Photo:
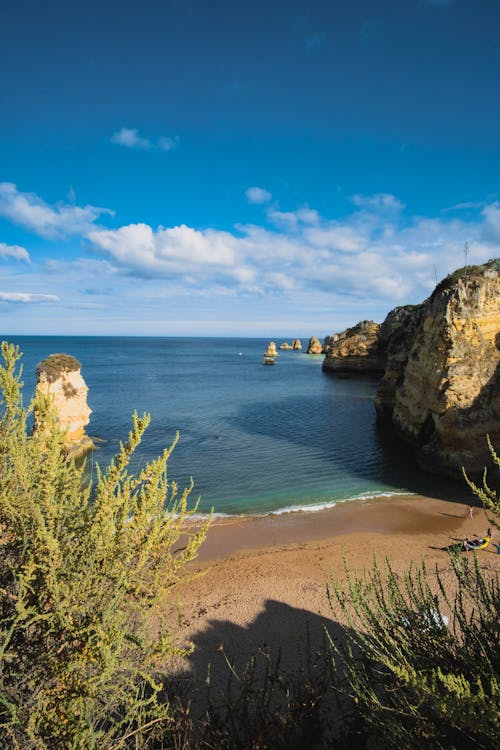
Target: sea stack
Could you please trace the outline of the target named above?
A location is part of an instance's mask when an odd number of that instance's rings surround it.
[[[279,349],[282,350],[290,350],[294,347],[287,342],[284,342],[280,344]]]
[[[85,428],[89,422],[91,411],[87,403],[88,388],[81,374],[81,366],[77,359],[70,355],[60,353],[51,355],[36,366],[37,383],[36,388],[39,393],[50,396],[61,428],[67,431],[67,440],[66,447],[69,455],[74,456],[83,454],[94,447],[92,441],[85,433]],[[34,433],[40,428],[35,414]]]
[[[323,346],[318,337],[312,336],[309,341],[307,349],[305,354],[314,354],[314,355],[323,353]]]
[[[296,338],[295,338],[292,343],[292,349],[295,350],[302,350],[302,345],[300,339]]]
[[[264,354],[265,357],[277,357],[278,353],[276,347],[276,343],[273,341],[271,341],[268,346]]]

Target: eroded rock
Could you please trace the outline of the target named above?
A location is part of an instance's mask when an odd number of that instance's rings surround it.
[[[89,424],[91,411],[87,403],[88,388],[81,374],[81,364],[73,357],[66,354],[52,354],[46,359],[39,363],[36,368],[37,383],[36,388],[38,392],[50,396],[58,417],[58,421],[63,430],[67,430],[67,451],[73,455],[85,452],[93,447],[92,441],[85,433],[85,427]],[[40,424],[35,413],[34,431],[40,430]]]

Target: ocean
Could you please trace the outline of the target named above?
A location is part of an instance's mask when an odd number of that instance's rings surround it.
[[[89,388],[88,401],[92,414],[86,433],[97,440],[97,448],[86,460],[95,477],[95,464],[105,467],[129,432],[133,410],[151,413],[151,423],[133,460],[134,469],[160,454],[179,430],[180,439],[168,463],[168,477],[182,487],[194,480],[193,501],[200,498],[199,512],[205,513],[212,509],[219,514],[264,514],[317,509],[348,501],[382,495],[413,493],[447,496],[463,491],[463,484],[420,473],[409,450],[387,428],[377,423],[374,405],[377,381],[371,378],[341,379],[321,372],[322,356],[308,356],[302,351],[280,351],[275,366],[262,366],[262,358],[269,339],[225,338],[50,337],[11,336],[5,339],[20,346],[22,353],[25,404],[34,393],[36,364],[52,353],[63,352],[76,357],[81,362],[83,376]]]

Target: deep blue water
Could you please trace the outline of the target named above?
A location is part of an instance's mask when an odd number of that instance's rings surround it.
[[[447,494],[462,486],[419,473],[409,452],[390,434],[377,425],[373,403],[377,381],[369,379],[340,379],[321,373],[321,357],[311,357],[296,351],[281,351],[274,367],[262,366],[261,361],[268,339],[198,338],[28,337],[14,336],[7,339],[19,345],[23,355],[26,403],[35,389],[34,366],[51,353],[64,352],[75,356],[82,364],[82,374],[89,388],[88,403],[93,411],[87,433],[102,440],[88,461],[105,465],[128,434],[133,410],[150,412],[153,420],[135,457],[135,467],[158,455],[179,430],[181,438],[169,462],[169,477],[184,486],[192,476],[195,482],[194,499],[201,495],[201,511],[214,507],[218,513],[262,513],[300,506],[310,508],[362,496],[399,492]]]

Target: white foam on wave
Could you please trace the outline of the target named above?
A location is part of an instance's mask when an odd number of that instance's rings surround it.
[[[229,513],[219,512],[211,514],[214,519],[225,519],[255,517],[278,516],[286,514],[303,512],[312,513],[332,508],[341,503],[382,498],[397,497],[403,495],[408,496],[416,494],[409,491],[403,490],[380,492],[373,491],[360,493],[357,495],[346,498],[328,500],[318,503],[294,505],[287,506],[270,511],[259,513]],[[194,520],[205,521],[209,514],[198,513],[190,517]]]

